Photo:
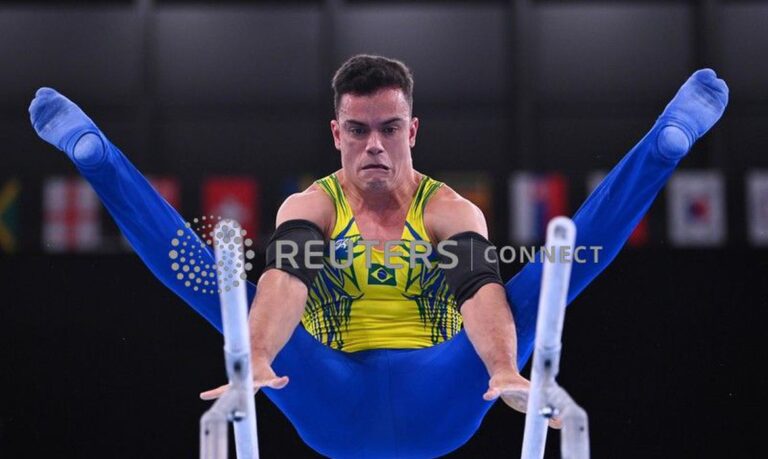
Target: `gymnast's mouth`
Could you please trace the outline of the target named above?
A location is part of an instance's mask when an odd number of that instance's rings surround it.
[[[390,168],[382,164],[370,164],[362,167],[362,170],[381,170],[388,171],[389,169]]]

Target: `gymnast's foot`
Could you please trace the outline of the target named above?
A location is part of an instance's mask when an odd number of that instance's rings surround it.
[[[30,119],[35,130],[42,139],[62,150],[77,164],[83,166],[93,166],[105,159],[105,140],[92,120],[74,103],[56,91],[50,88],[40,88],[37,92],[29,107]]]
[[[706,133],[719,119],[722,115],[728,102],[728,87],[722,79],[718,79],[716,73],[710,69],[703,69],[695,72],[683,85],[661,115],[660,120],[667,125],[660,130],[657,140],[657,145],[660,153],[665,157],[676,160],[682,158],[688,151],[696,140]]]

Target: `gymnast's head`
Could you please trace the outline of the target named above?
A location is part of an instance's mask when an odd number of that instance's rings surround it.
[[[412,116],[413,98],[413,79],[410,69],[399,61],[379,56],[357,55],[347,60],[336,72],[332,81],[334,96],[335,119],[330,122],[335,146],[341,153],[342,173],[345,180],[362,190],[377,190],[388,191],[396,188],[413,176],[411,150],[414,146],[418,127],[418,119]]]

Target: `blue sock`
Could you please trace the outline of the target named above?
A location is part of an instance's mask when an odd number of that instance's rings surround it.
[[[695,141],[706,133],[722,115],[728,102],[728,88],[723,80],[719,79],[712,69],[703,69],[694,73],[683,85],[661,115],[658,121],[669,124],[662,128],[658,136],[657,145],[660,154],[671,159],[680,159],[689,151]]]
[[[29,108],[30,117],[34,128],[40,137],[66,153],[72,161],[81,166],[94,166],[104,159],[106,155],[106,140],[96,126],[79,107],[61,94],[50,88],[39,88]]]

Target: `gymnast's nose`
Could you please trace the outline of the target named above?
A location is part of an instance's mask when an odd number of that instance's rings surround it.
[[[366,152],[372,155],[377,155],[383,152],[384,150],[381,140],[380,134],[376,131],[372,131],[368,137],[367,142],[366,148]]]

